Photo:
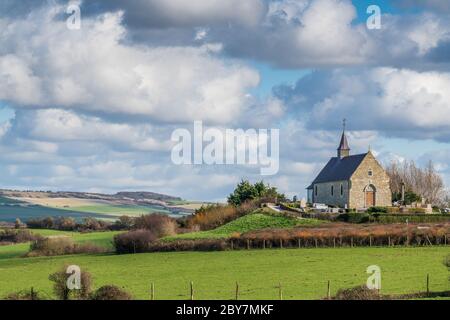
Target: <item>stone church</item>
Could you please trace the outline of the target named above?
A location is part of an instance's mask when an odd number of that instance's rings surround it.
[[[365,154],[351,155],[344,124],[344,128],[339,146],[337,150],[337,157],[332,157],[326,165],[307,189],[309,203],[318,203],[345,208],[367,208],[375,206],[392,206],[392,197],[389,178],[383,167],[379,163],[371,151]]]

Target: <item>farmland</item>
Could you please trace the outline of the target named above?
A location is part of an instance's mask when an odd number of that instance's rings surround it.
[[[18,198],[14,199],[10,198],[0,197],[0,221],[4,221],[11,222],[18,218],[24,221],[34,218],[51,216],[52,217],[62,216],[80,219],[87,217],[91,217],[99,219],[114,220],[123,215],[134,216],[157,212],[177,216],[181,213],[179,208],[170,208],[155,204],[135,205],[137,204],[124,204],[107,201],[90,200],[73,198]]]
[[[395,294],[421,291],[425,290],[425,281],[427,273],[431,275],[430,285],[433,291],[449,290],[448,272],[442,263],[443,257],[450,252],[448,247],[390,248],[293,249],[251,250],[216,252],[198,252],[154,253],[130,255],[87,255],[31,258],[20,258],[19,246],[0,247],[0,297],[14,291],[25,290],[31,286],[43,292],[50,298],[52,293],[48,275],[66,264],[76,264],[87,270],[93,275],[95,288],[107,284],[116,284],[130,291],[138,299],[148,299],[150,283],[155,282],[156,299],[188,299],[188,283],[193,280],[196,290],[196,299],[233,299],[236,280],[240,285],[242,299],[276,299],[278,295],[277,285],[282,284],[285,299],[315,299],[325,297],[327,280],[331,281],[333,294],[338,288],[351,287],[365,283],[367,277],[366,268],[371,265],[379,265],[382,271],[382,292]]]

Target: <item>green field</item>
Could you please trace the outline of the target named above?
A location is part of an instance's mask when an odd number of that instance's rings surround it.
[[[65,235],[73,238],[75,242],[80,243],[84,243],[88,242],[113,250],[112,240],[113,236],[120,232],[103,232],[83,233],[60,231],[52,230],[40,229],[38,230],[31,230],[35,233],[46,237],[49,236]],[[1,260],[13,257],[15,258],[20,257],[27,253],[30,245],[27,243],[23,243],[19,244],[4,246],[0,246],[0,262]]]
[[[69,208],[63,210],[80,212],[98,214],[102,215],[103,214],[110,216],[116,216],[118,217],[123,215],[134,216],[138,216],[156,212],[161,213],[171,214],[172,213],[168,210],[158,206],[143,206],[121,205],[114,205],[101,204],[97,205],[81,206],[76,206]]]
[[[183,239],[220,239],[229,237],[236,233],[244,233],[250,231],[271,228],[291,228],[297,226],[303,225],[303,226],[307,225],[311,226],[320,224],[320,221],[312,219],[302,219],[290,218],[282,215],[259,213],[256,213],[247,215],[232,221],[214,230],[190,233],[182,234],[172,237],[168,237],[163,240],[167,241]]]
[[[0,247],[0,298],[13,291],[26,290],[32,286],[48,297],[52,297],[52,290],[48,275],[66,264],[76,264],[92,273],[95,288],[107,284],[116,284],[132,292],[137,299],[148,299],[150,283],[155,282],[156,299],[188,299],[189,282],[193,280],[197,299],[230,299],[234,298],[235,282],[239,282],[242,299],[276,299],[278,295],[278,284],[282,283],[284,299],[314,299],[324,297],[328,280],[331,280],[332,294],[339,288],[344,288],[364,284],[367,278],[366,268],[371,265],[379,265],[382,271],[382,293],[398,294],[425,291],[426,275],[430,274],[431,291],[440,291],[449,290],[448,272],[442,263],[444,256],[450,253],[449,247],[405,248],[350,248],[328,249],[284,249],[245,251],[156,253],[129,255],[87,255],[52,257],[21,258],[20,253],[27,245]],[[92,234],[88,236],[103,242],[107,234],[99,235]],[[80,240],[88,235],[80,235]]]

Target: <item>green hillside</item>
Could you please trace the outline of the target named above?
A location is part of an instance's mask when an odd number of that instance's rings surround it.
[[[214,230],[182,234],[172,237],[165,238],[164,240],[168,241],[184,239],[217,239],[229,237],[236,233],[243,233],[251,231],[269,228],[289,228],[302,225],[317,225],[321,223],[320,221],[312,219],[299,219],[285,216],[281,214],[269,214],[261,210],[259,210],[254,213],[239,218]]]

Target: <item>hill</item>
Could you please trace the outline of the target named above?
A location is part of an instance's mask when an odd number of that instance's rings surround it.
[[[193,240],[196,239],[214,239],[227,238],[237,233],[242,233],[270,228],[290,228],[303,225],[317,225],[323,223],[317,220],[311,219],[300,219],[291,217],[278,213],[266,208],[267,209],[259,209],[252,213],[239,218],[213,230],[181,234],[172,237],[168,237],[162,240],[169,241],[187,239]]]

